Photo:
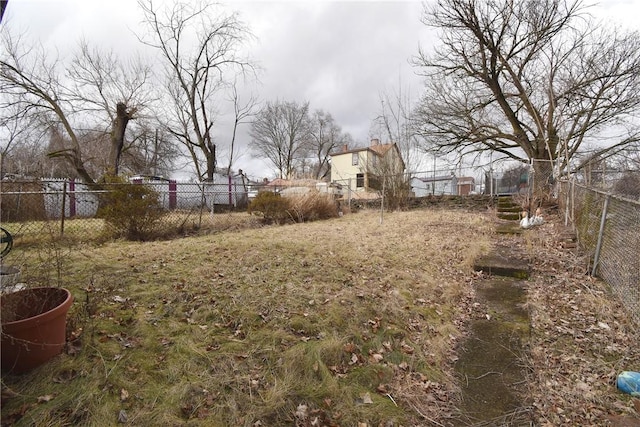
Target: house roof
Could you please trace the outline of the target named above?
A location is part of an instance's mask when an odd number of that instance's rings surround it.
[[[371,151],[383,157],[396,143],[391,143],[389,144],[380,144],[371,146],[363,147],[356,148],[348,150],[343,150],[329,154],[333,157],[345,154],[349,154],[354,153],[365,151]]]
[[[368,147],[372,150],[381,156],[383,156],[396,144],[379,144],[377,145]]]

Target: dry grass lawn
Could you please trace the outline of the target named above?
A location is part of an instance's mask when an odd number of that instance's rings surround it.
[[[227,426],[322,425],[424,425],[436,418],[455,416],[455,386],[450,367],[472,289],[472,260],[489,249],[493,225],[489,216],[453,211],[417,211],[386,214],[382,225],[378,213],[365,211],[329,221],[222,232],[205,236],[146,243],[114,242],[96,246],[75,246],[72,250],[50,247],[44,255],[29,247],[10,255],[33,261],[33,272],[52,262],[50,278],[73,291],[76,301],[70,315],[69,332],[75,339],[64,355],[23,376],[4,375],[2,381],[15,395],[2,404],[2,425],[72,425],[105,426],[120,422],[148,426],[187,425]],[[29,265],[24,265],[25,277],[29,277]]]

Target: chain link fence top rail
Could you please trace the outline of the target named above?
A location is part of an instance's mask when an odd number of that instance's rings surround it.
[[[624,304],[634,321],[640,325],[640,201],[635,201],[584,186],[573,181],[562,181],[560,187],[560,195],[558,199],[561,211],[565,216],[566,223],[572,223],[575,229],[580,247],[588,254],[591,261],[591,272],[609,284]]]

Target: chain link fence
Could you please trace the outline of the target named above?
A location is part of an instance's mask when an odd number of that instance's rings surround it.
[[[589,187],[580,183],[575,179],[560,181],[558,202],[566,223],[574,226],[581,249],[585,251],[591,261],[590,268],[592,275],[596,275],[608,283],[619,297],[636,323],[640,324],[640,202]]]
[[[1,181],[0,186],[0,211],[2,226],[18,239],[26,240],[44,234],[56,234],[60,236],[80,236],[86,239],[99,235],[105,230],[105,224],[100,215],[100,205],[102,196],[125,184],[103,184],[92,186],[70,180],[41,180],[37,181]],[[219,218],[221,213],[245,212],[248,204],[248,191],[241,179],[230,177],[225,182],[181,183],[174,181],[156,181],[132,180],[133,185],[144,185],[152,189],[157,196],[162,213],[159,223],[161,227],[168,229],[202,228],[209,226]]]

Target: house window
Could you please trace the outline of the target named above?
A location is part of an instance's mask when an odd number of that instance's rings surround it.
[[[362,173],[360,173],[356,175],[356,187],[359,188],[363,188],[364,186],[364,174]]]
[[[359,163],[359,155],[356,151],[355,153],[352,153],[352,166],[357,166]]]

